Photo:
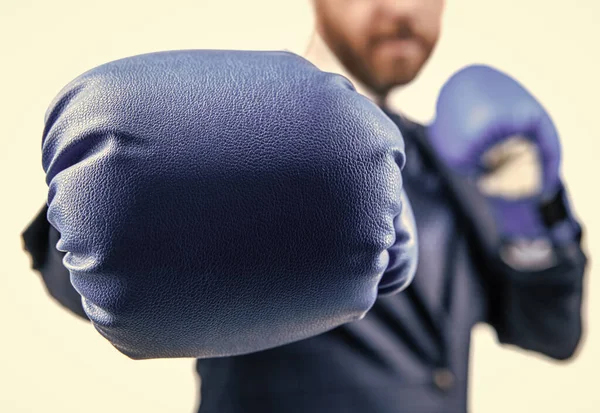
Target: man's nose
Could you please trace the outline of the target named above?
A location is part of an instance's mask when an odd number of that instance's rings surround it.
[[[402,14],[406,13],[410,13],[416,9],[417,7],[422,6],[423,0],[378,0],[382,8],[389,12]]]
[[[379,29],[383,32],[394,33],[399,36],[411,36],[413,24],[415,21],[420,8],[424,7],[422,3],[431,0],[371,0],[379,2],[378,15]]]
[[[386,13],[387,16],[392,17],[404,17],[411,16],[415,12],[418,7],[422,7],[423,0],[379,0],[382,11]]]

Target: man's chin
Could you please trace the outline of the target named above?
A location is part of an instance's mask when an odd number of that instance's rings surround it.
[[[382,90],[389,91],[395,87],[404,86],[410,83],[415,79],[418,72],[414,71],[405,71],[407,72],[395,73],[392,75],[387,77],[380,82],[381,88]]]
[[[413,63],[415,62],[400,61],[396,61],[389,64],[385,67],[375,71],[377,82],[381,87],[383,89],[389,90],[395,87],[405,85],[413,81],[418,74],[420,66]]]

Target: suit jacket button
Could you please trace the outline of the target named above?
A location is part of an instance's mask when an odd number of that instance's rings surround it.
[[[433,378],[433,382],[436,387],[440,390],[446,392],[450,390],[454,387],[456,380],[455,376],[449,369],[445,368],[441,368],[434,371]]]

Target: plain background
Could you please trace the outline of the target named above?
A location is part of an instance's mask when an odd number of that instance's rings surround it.
[[[202,48],[287,49],[302,53],[311,33],[312,21],[309,0],[204,0],[138,1],[2,0],[0,7],[1,76],[0,225],[0,311],[2,334],[0,344],[0,412],[192,412],[196,405],[197,387],[192,360],[131,361],[112,348],[92,327],[59,307],[48,297],[21,246],[19,234],[42,205],[47,194],[39,155],[45,108],[63,85],[84,71],[105,62],[130,55],[161,50]],[[473,334],[470,406],[473,412],[600,412],[599,369],[600,365],[599,284],[594,278],[593,259],[599,247],[596,235],[600,229],[597,195],[599,175],[598,110],[600,55],[599,1],[595,0],[506,0],[502,1],[448,0],[443,36],[436,53],[416,83],[394,95],[394,104],[408,115],[426,123],[434,114],[435,99],[441,85],[455,70],[468,63],[488,63],[508,72],[527,86],[546,105],[561,134],[564,147],[563,172],[579,216],[586,225],[587,252],[593,258],[587,274],[587,330],[584,344],[576,360],[561,364],[517,349],[497,346],[493,331],[482,325]]]

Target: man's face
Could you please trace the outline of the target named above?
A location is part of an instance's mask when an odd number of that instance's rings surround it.
[[[324,40],[348,70],[362,82],[378,93],[385,93],[395,86],[407,84],[415,78],[433,50],[439,36],[444,0],[314,0],[317,28]]]

